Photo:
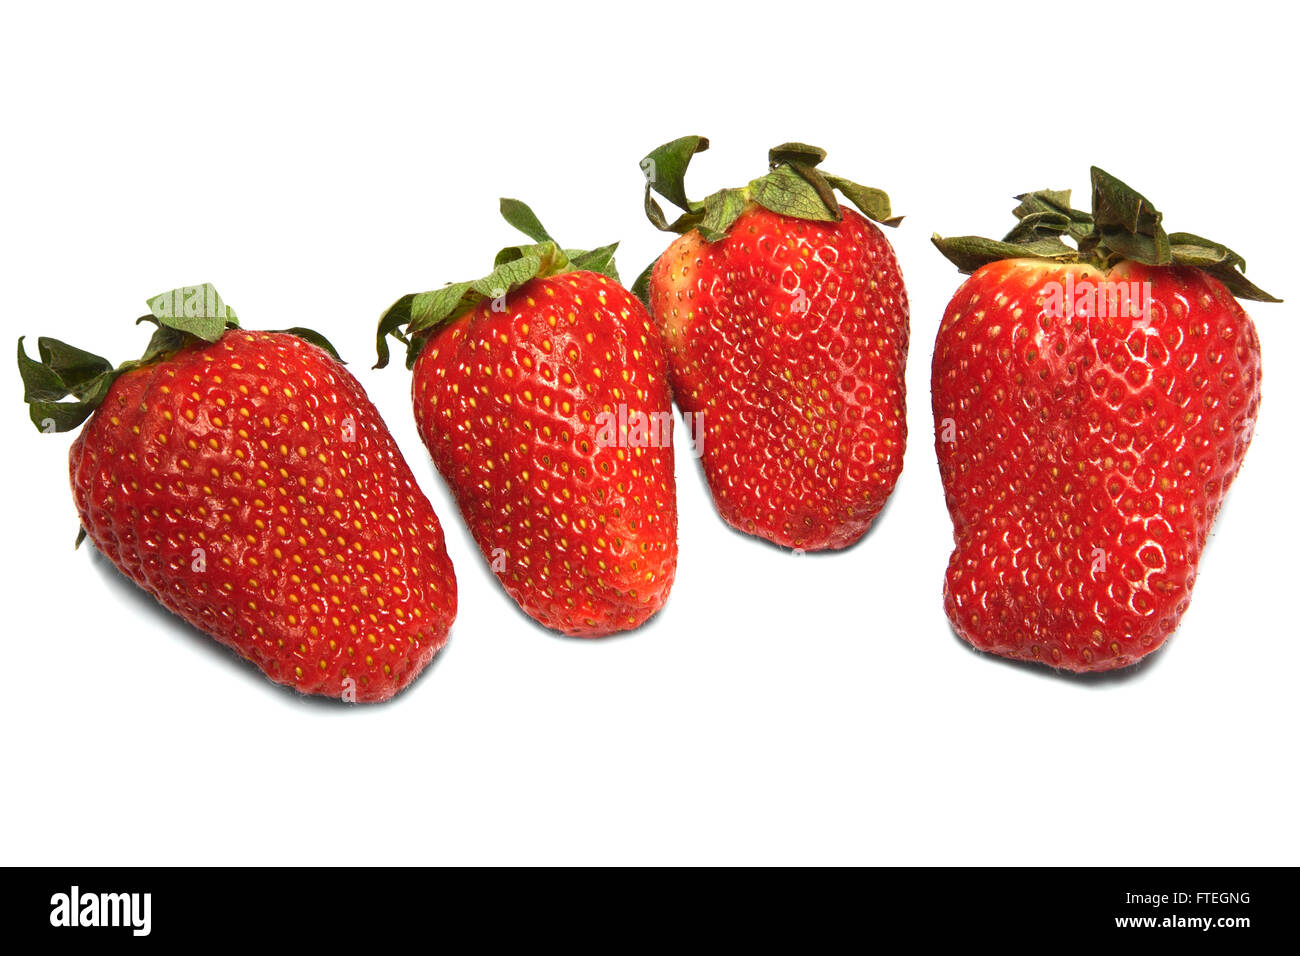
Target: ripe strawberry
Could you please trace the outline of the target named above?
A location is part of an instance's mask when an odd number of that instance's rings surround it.
[[[691,155],[707,148],[707,140],[689,136],[659,148],[645,159],[647,214],[659,229],[682,233],[636,285],[663,331],[674,398],[698,436],[697,446],[718,513],[731,526],[786,547],[804,550],[840,549],[857,542],[883,507],[901,471],[906,438],[904,373],[909,335],[907,296],[893,250],[874,221],[893,226],[887,195],[815,169],[826,153],[800,144],[786,144],[770,151],[771,172],[742,189],[725,189],[700,202],[687,201],[681,180]],[[651,194],[652,189],[686,211],[670,225]],[[832,190],[839,189],[870,218],[840,206]]]
[[[944,315],[933,357],[932,392],[938,458],[956,543],[946,576],[945,609],[957,633],[978,649],[1074,671],[1104,671],[1132,664],[1163,644],[1186,610],[1206,536],[1250,441],[1260,401],[1260,352],[1254,325],[1232,296],[1277,302],[1244,279],[1244,262],[1228,248],[1186,233],[1166,234],[1150,202],[1098,168],[1093,168],[1093,215],[1069,208],[1069,191],[1025,194],[1016,213],[1021,223],[1001,243],[970,237],[934,241],[962,270],[974,273],[955,294]]]
[[[677,553],[671,410],[660,337],[641,304],[619,284],[611,245],[591,252],[561,251],[525,204],[502,199],[501,213],[537,244],[504,250],[487,278],[401,299],[382,317],[378,337],[379,367],[388,363],[387,334],[407,344],[415,416],[422,437],[481,550],[508,593],[526,613],[545,626],[575,636],[596,637],[637,627],[664,605],[675,575]]]
[[[149,300],[157,330],[143,358],[114,369],[108,361],[49,338],[39,339],[40,363],[28,357],[19,339],[18,360],[33,421],[44,431],[69,431],[90,417],[69,452],[72,487],[84,534],[128,577],[179,616],[257,665],[272,680],[307,693],[365,702],[385,700],[407,685],[443,646],[456,612],[456,584],[438,520],[373,405],[324,340],[310,331],[245,332],[209,285],[178,290]]]

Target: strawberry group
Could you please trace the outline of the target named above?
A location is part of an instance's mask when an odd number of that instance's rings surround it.
[[[306,330],[245,332],[209,285],[168,292],[150,301],[155,333],[143,358],[120,366],[50,338],[39,339],[39,362],[27,357],[19,339],[18,359],[34,423],[44,431],[69,431],[90,417],[69,452],[72,488],[84,535],[125,575],[178,615],[256,664],[272,680],[304,692],[360,702],[385,700],[410,683],[444,644],[456,612],[456,585],[439,522],[374,407],[322,338]]]
[[[680,234],[628,292],[619,282],[612,245],[585,252],[560,247],[523,202],[501,199],[501,214],[533,242],[501,250],[486,277],[400,298],[379,319],[377,368],[388,364],[390,336],[405,346],[416,426],[481,552],[507,593],[534,620],[565,635],[596,637],[637,628],[666,604],[678,561],[672,401],[685,413],[718,514],[735,529],[799,551],[846,549],[861,538],[885,505],[903,467],[909,299],[892,248],[877,224],[896,225],[886,194],[819,170],[824,151],[794,142],[771,150],[767,175],[694,203],[684,193],[684,171],[708,140],[685,136],[643,159],[646,213],[658,228]],[[1127,667],[1163,645],[1187,610],[1205,540],[1249,446],[1260,403],[1260,348],[1254,325],[1236,299],[1277,301],[1244,278],[1245,262],[1227,246],[1187,233],[1167,233],[1150,200],[1093,167],[1091,213],[1072,208],[1068,190],[1020,195],[1016,227],[1002,240],[933,237],[938,249],[970,276],[951,299],[938,332],[931,366],[935,445],[955,542],[945,579],[944,606],[957,635],[982,651],[1080,673]],[[51,338],[40,338],[37,361],[18,342],[18,363],[32,420],[42,432],[82,429],[70,449],[71,484],[83,534],[124,574],[168,608],[298,692],[358,701],[385,701],[411,682],[445,643],[457,610],[457,585],[438,520],[372,403],[323,338],[309,330],[245,331],[211,286],[191,286],[149,300],[154,333],[142,358],[119,365]],[[670,224],[653,193],[683,210]]]
[[[693,425],[704,470],[719,515],[733,527],[785,547],[807,551],[845,548],[860,539],[886,502],[901,471],[906,440],[904,375],[909,331],[907,294],[893,251],[876,222],[895,226],[886,194],[818,170],[824,151],[793,142],[770,151],[770,172],[741,189],[724,189],[697,203],[687,200],[681,180],[691,155],[708,147],[707,139],[687,137],[662,146],[645,158],[647,214],[659,229],[681,233],[638,284],[663,335],[674,399]],[[651,195],[654,190],[684,212],[670,224]],[[838,189],[867,215],[840,206],[833,192]]]
[[[502,214],[536,243],[504,250],[486,278],[400,299],[382,317],[378,338],[380,367],[388,362],[386,336],[393,335],[408,346],[407,363],[413,369],[412,400],[420,435],[452,491],[473,537],[504,588],[526,613],[545,626],[573,636],[596,637],[637,627],[664,605],[674,579],[677,559],[677,525],[670,400],[660,336],[640,302],[619,284],[611,246],[588,252],[560,249],[524,203],[502,199]]]
[[[957,633],[980,650],[1073,671],[1103,671],[1132,664],[1163,644],[1186,611],[1205,539],[1249,444],[1260,401],[1260,351],[1254,324],[1233,296],[1276,302],[1244,278],[1242,259],[1225,246],[1187,233],[1167,234],[1149,201],[1103,171],[1093,168],[1093,214],[1071,209],[1069,191],[1045,191],[1019,196],[1018,225],[1004,240],[934,237],[941,251],[971,276],[954,295],[943,317],[933,355],[932,392],[938,459],[955,538],[944,590],[946,611]]]

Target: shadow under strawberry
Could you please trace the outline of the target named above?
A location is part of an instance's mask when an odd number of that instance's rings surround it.
[[[142,618],[151,619],[164,639],[182,641],[191,645],[216,666],[226,668],[237,677],[292,705],[339,712],[354,710],[356,706],[338,697],[304,694],[287,685],[266,680],[265,676],[255,663],[231,649],[216,642],[159,603],[147,592],[138,587],[92,544],[87,543],[81,548],[87,553],[90,567],[104,582]],[[407,684],[408,688],[419,682],[435,669],[453,648],[450,644]],[[408,699],[403,692],[362,710],[389,709]],[[142,643],[153,640],[153,635],[132,629],[128,633],[132,639]],[[123,681],[123,687],[129,687],[131,681]]]

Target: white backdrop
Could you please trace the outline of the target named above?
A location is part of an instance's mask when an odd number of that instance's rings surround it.
[[[140,354],[148,332],[130,326],[149,294],[211,280],[248,327],[313,326],[331,337],[382,411],[444,523],[461,590],[452,641],[428,673],[388,706],[350,707],[298,698],[155,605],[89,549],[71,550],[77,522],[65,476],[69,436],[39,436],[27,421],[11,364],[5,450],[3,862],[61,864],[506,862],[1297,863],[1296,440],[1300,290],[1283,217],[1294,211],[1294,24],[1289,8],[1135,4],[1096,16],[1045,4],[891,5],[691,4],[435,4],[436,11],[371,3],[354,12],[225,2],[204,15],[164,5],[26,6],[8,9],[0,36],[3,325],[10,336],[52,334],[117,360]],[[516,611],[481,560],[415,433],[404,368],[371,372],[375,320],[397,295],[484,274],[496,249],[518,238],[495,214],[498,195],[524,198],[562,242],[586,247],[618,238],[626,283],[670,241],[643,220],[639,160],[653,146],[690,132],[713,139],[687,181],[693,196],[761,174],[768,147],[793,138],[828,148],[827,170],[888,190],[906,222],[892,233],[912,300],[909,448],[895,496],[867,538],[848,553],[798,557],[729,531],[717,518],[679,427],[680,571],[666,610],[638,633],[594,643],[551,636]],[[940,602],[951,536],[934,459],[928,389],[929,357],[943,306],[962,278],[929,244],[930,233],[1005,232],[1016,192],[1073,186],[1085,207],[1092,162],[1142,190],[1166,213],[1165,225],[1227,242],[1248,259],[1250,278],[1289,302],[1249,306],[1263,340],[1264,398],[1254,444],[1207,547],[1191,608],[1169,646],[1130,674],[1082,681],[977,655],[950,632]]]

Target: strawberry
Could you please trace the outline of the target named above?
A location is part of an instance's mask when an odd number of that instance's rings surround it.
[[[384,701],[409,684],[445,643],[456,612],[456,583],[437,518],[373,405],[325,340],[307,330],[246,332],[209,285],[176,290],[151,299],[149,320],[158,327],[142,359],[119,366],[54,339],[39,339],[39,362],[28,357],[19,339],[18,361],[34,423],[44,431],[68,431],[87,421],[70,451],[71,482],[83,532],[125,575],[175,613],[258,666],[272,680],[304,692],[357,702]]]
[[[536,243],[502,251],[493,272],[485,278],[399,299],[382,317],[378,334],[379,368],[388,363],[388,334],[407,345],[414,411],[421,437],[456,499],[467,526],[506,591],[527,614],[545,626],[572,636],[595,637],[635,628],[664,605],[675,575],[677,552],[671,409],[660,337],[640,302],[619,284],[611,245],[591,252],[562,251],[523,202],[502,199],[501,214]]]
[[[980,650],[1076,672],[1104,671],[1131,665],[1164,644],[1186,611],[1206,537],[1249,444],[1260,401],[1260,350],[1254,325],[1234,297],[1278,302],[1244,278],[1244,261],[1227,247],[1186,233],[1167,234],[1150,201],[1096,167],[1092,170],[1093,214],[1071,209],[1069,191],[1043,191],[1019,196],[1018,226],[1001,242],[969,237],[933,240],[941,251],[970,275],[947,306],[933,354],[932,389],[938,461],[955,537],[944,590],[945,609],[957,634]]]
[[[816,169],[826,153],[816,148],[790,142],[769,152],[771,172],[740,189],[724,189],[699,202],[688,201],[681,181],[691,156],[709,146],[701,137],[686,137],[660,147],[641,162],[647,176],[646,211],[658,229],[681,233],[637,284],[664,336],[673,396],[698,437],[696,445],[718,513],[731,526],[785,547],[805,551],[846,548],[861,538],[886,502],[901,471],[906,438],[904,373],[909,333],[907,294],[892,248],[875,222],[895,226],[887,195]],[[685,211],[670,224],[651,194],[652,189]],[[840,206],[833,193],[837,188],[867,215]]]

